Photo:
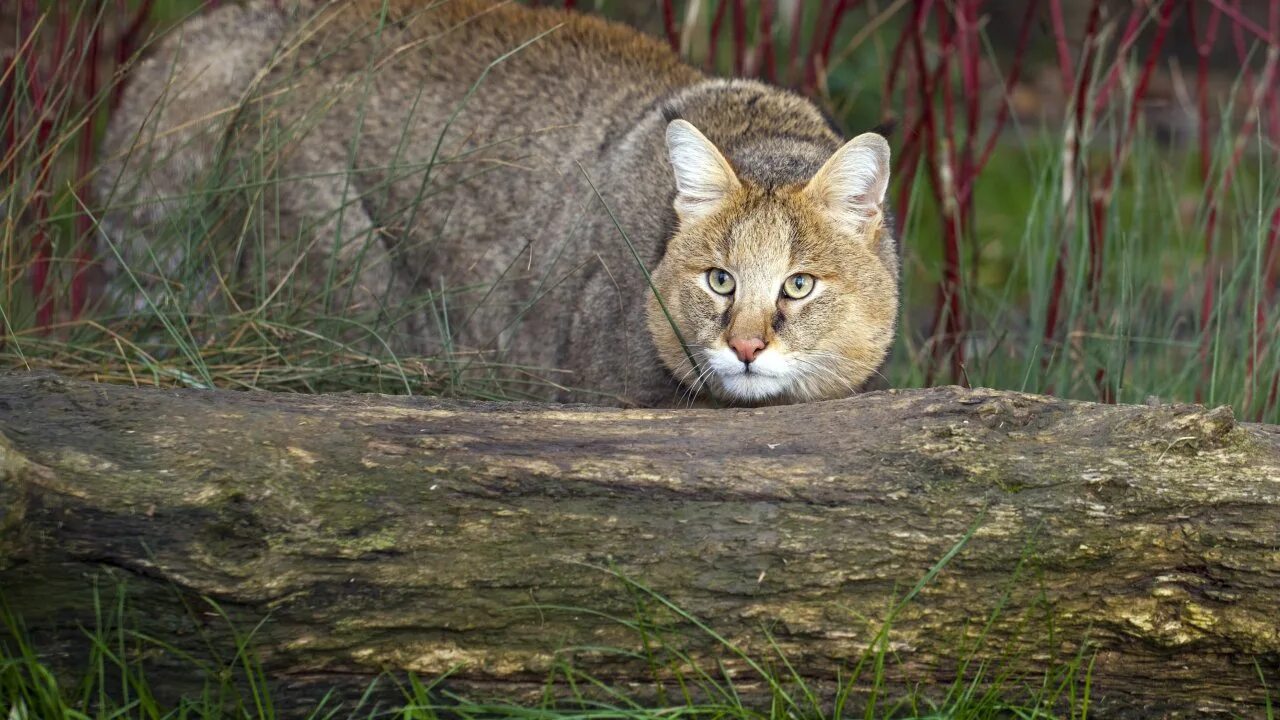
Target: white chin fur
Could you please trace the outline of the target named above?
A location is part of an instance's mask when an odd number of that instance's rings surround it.
[[[793,372],[784,358],[776,351],[766,350],[760,353],[750,366],[750,372],[746,372],[746,367],[731,349],[724,348],[706,353],[706,359],[716,377],[722,395],[729,399],[745,401],[761,401],[782,395],[791,385]]]

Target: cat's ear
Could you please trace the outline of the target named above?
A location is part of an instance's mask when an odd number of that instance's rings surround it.
[[[713,144],[692,124],[682,119],[675,119],[667,125],[666,140],[670,162],[674,171],[677,193],[674,203],[675,210],[682,220],[698,219],[714,212],[726,196],[741,186],[728,161]]]
[[[827,207],[837,221],[855,232],[861,232],[883,215],[881,206],[885,199],[890,177],[890,148],[885,138],[875,133],[865,133],[849,141],[833,154],[808,184],[805,191]]]

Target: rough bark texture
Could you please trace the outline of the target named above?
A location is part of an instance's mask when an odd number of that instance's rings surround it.
[[[1237,424],[1228,409],[1096,405],[1014,393],[953,388],[872,393],[839,402],[750,410],[650,411],[469,403],[398,397],[150,390],[15,374],[0,378],[0,579],[5,599],[39,638],[74,662],[85,644],[77,624],[93,625],[90,577],[103,572],[127,579],[134,622],[184,648],[204,643],[200,626],[221,627],[198,598],[213,597],[237,624],[272,615],[255,639],[269,671],[295,688],[366,679],[387,668],[433,675],[454,669],[450,682],[507,696],[537,689],[560,658],[608,682],[637,689],[650,681],[652,663],[590,648],[641,646],[637,635],[602,613],[671,626],[665,643],[707,663],[720,659],[750,693],[757,680],[732,653],[617,578],[620,573],[659,592],[751,654],[775,665],[778,650],[816,687],[828,687],[872,646],[892,607],[964,537],[969,541],[892,620],[885,671],[893,686],[946,683],[973,657],[1027,678],[1083,652],[1096,708],[1168,716],[1261,712],[1267,685],[1280,686],[1280,428]],[[159,655],[152,678],[162,681],[183,664]]]

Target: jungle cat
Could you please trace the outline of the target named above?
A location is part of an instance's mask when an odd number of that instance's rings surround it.
[[[531,375],[550,367],[551,399],[657,406],[690,403],[758,405],[837,398],[857,392],[882,364],[896,329],[900,259],[883,206],[890,172],[889,143],[871,132],[845,142],[816,105],[795,94],[757,81],[709,78],[680,60],[664,43],[625,26],[584,14],[480,0],[244,0],[196,17],[167,37],[136,67],[108,135],[98,194],[112,199],[105,226],[123,260],[171,270],[186,261],[208,265],[211,286],[242,274],[268,298],[336,284],[347,307],[392,320],[386,339],[397,352],[483,354]],[[242,182],[241,203],[216,221],[177,223],[208,235],[198,259],[161,248],[156,238],[185,196],[254,167],[270,182]]]

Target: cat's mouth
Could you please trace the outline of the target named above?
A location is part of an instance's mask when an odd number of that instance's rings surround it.
[[[724,348],[719,350],[706,353],[706,361],[715,380],[713,386],[719,395],[731,400],[749,402],[758,402],[776,398],[787,392],[793,383],[792,371],[785,358],[777,351],[764,350],[751,364],[741,362],[732,350]]]

